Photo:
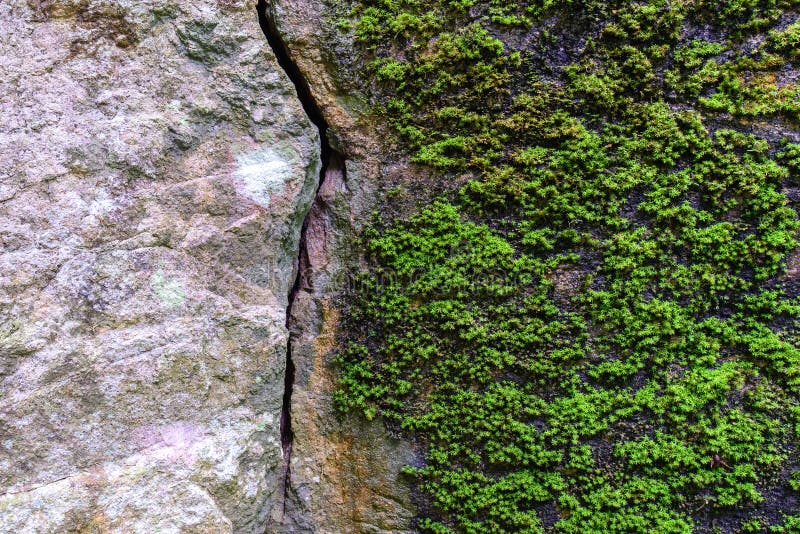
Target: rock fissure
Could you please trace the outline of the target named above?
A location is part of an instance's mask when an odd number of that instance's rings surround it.
[[[344,156],[332,147],[327,135],[328,131],[328,124],[312,93],[308,82],[301,70],[292,58],[289,49],[282,38],[266,0],[258,0],[256,8],[260,25],[281,69],[285,72],[295,88],[299,100],[308,118],[318,128],[320,141],[321,168],[314,201],[312,207],[306,215],[302,225],[296,264],[297,274],[289,293],[286,314],[286,326],[289,332],[286,354],[283,401],[280,420],[280,432],[283,455],[283,472],[281,492],[281,501],[282,513],[286,513],[286,502],[291,480],[291,459],[293,439],[291,407],[292,403],[292,393],[295,381],[295,363],[293,359],[293,346],[298,336],[298,328],[297,321],[293,313],[293,306],[298,294],[304,291],[309,292],[313,291],[312,270],[308,252],[309,233],[313,231],[309,221],[315,207],[323,203],[319,193],[329,171],[345,173]]]

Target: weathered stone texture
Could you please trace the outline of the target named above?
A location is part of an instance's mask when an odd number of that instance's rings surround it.
[[[369,108],[359,101],[358,88],[347,79],[346,68],[353,48],[335,28],[331,7],[337,4],[320,0],[273,0],[268,4],[276,26],[294,61],[307,80],[313,97],[328,123],[330,144],[345,159],[343,167],[334,159],[308,217],[306,239],[308,263],[304,281],[292,307],[292,355],[296,370],[291,407],[293,439],[285,512],[271,527],[277,532],[335,534],[344,532],[398,534],[411,532],[415,511],[408,482],[400,473],[403,466],[416,461],[415,452],[408,442],[390,437],[380,421],[367,422],[355,415],[341,421],[330,402],[336,379],[330,362],[337,335],[338,317],[335,300],[358,270],[361,253],[357,236],[372,219],[372,210],[383,209],[382,190],[395,162],[385,160],[375,119],[364,112]]]
[[[262,532],[281,485],[280,413],[287,338],[284,319],[302,221],[313,196],[319,171],[318,135],[303,113],[292,86],[269,52],[250,0],[7,0],[0,4],[0,377],[0,532],[118,532]]]

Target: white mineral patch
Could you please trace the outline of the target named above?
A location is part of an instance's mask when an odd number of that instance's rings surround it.
[[[185,291],[180,281],[176,279],[167,279],[162,270],[158,270],[151,276],[150,281],[151,286],[156,294],[162,302],[171,308],[175,308],[181,306],[185,300]]]
[[[238,155],[237,160],[237,167],[234,173],[237,189],[240,194],[265,208],[269,206],[271,195],[284,189],[286,182],[292,179],[292,163],[272,148],[268,147],[255,152]]]

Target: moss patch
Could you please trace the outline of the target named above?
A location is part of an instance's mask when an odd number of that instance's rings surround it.
[[[800,347],[795,331],[800,303],[781,281],[787,255],[797,247],[798,216],[785,191],[800,179],[800,148],[788,141],[800,119],[800,95],[792,74],[797,71],[797,0],[678,1],[602,2],[591,0],[520,2],[485,0],[361,0],[345,24],[355,32],[375,103],[416,162],[431,167],[446,181],[469,173],[474,179],[407,220],[382,221],[366,239],[371,263],[359,290],[349,295],[340,362],[339,408],[385,418],[423,446],[425,465],[407,468],[426,501],[418,526],[429,532],[792,532],[800,523],[797,435],[800,430]],[[783,133],[766,138],[753,134],[748,121],[764,119],[780,124]]]

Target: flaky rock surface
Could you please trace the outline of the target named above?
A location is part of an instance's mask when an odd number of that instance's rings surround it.
[[[293,280],[301,225],[315,192],[319,171],[319,141],[290,84],[270,53],[250,1],[206,0],[191,3],[163,0],[11,0],[0,4],[0,98],[4,112],[0,116],[0,532],[118,531],[123,532],[263,532],[281,486],[281,450],[279,428],[287,338],[285,319],[288,292]]]

